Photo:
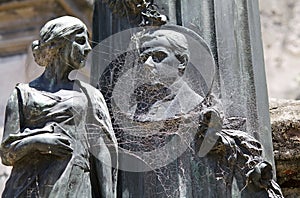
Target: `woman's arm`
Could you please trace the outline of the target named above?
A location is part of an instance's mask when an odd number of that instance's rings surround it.
[[[71,154],[73,149],[71,147],[68,138],[64,137],[60,133],[55,133],[54,128],[54,123],[38,129],[31,129],[33,130],[27,128],[23,130],[21,128],[23,120],[22,119],[22,113],[21,108],[23,101],[16,87],[8,101],[6,109],[3,140],[1,144],[0,150],[0,154],[2,159],[3,164],[11,166],[17,161],[34,151],[38,151],[43,154],[51,154],[56,155],[62,157]]]
[[[15,135],[19,133],[20,131],[20,115],[19,102],[22,102],[18,100],[18,91],[16,87],[8,100],[5,113],[5,118],[3,136],[2,143],[0,148],[0,152],[2,160],[3,165],[12,165],[13,159],[13,155],[8,152],[9,148],[8,149],[9,145],[6,143],[9,138],[10,135]]]

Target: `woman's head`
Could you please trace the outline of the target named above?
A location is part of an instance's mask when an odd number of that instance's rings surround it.
[[[66,46],[67,42],[69,42],[72,37],[79,33],[82,34],[83,32],[87,34],[87,29],[84,23],[80,20],[74,17],[68,16],[64,16],[52,20],[48,22],[41,28],[40,33],[40,39],[33,42],[32,45],[32,49],[35,60],[39,65],[43,66],[47,66],[55,57],[62,48]],[[83,45],[84,43],[82,40],[81,42]]]

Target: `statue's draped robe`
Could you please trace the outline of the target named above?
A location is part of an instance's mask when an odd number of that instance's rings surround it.
[[[115,197],[116,193],[116,170],[112,169],[111,163],[115,163],[113,167],[117,167],[117,161],[116,140],[112,128],[108,111],[101,93],[97,90],[89,85],[75,80],[75,86],[81,91],[67,90],[62,90],[54,93],[38,90],[29,86],[28,84],[18,84],[15,88],[8,102],[6,112],[6,117],[3,141],[1,147],[1,156],[4,164],[13,166],[12,172],[4,190],[3,197]],[[49,154],[42,154],[37,151],[27,154],[21,158],[14,152],[14,148],[27,138],[44,133],[52,133],[63,136],[68,138],[73,149],[71,155],[61,158],[51,154],[51,148],[49,148]]]

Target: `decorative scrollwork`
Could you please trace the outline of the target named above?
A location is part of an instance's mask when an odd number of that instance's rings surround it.
[[[127,16],[131,18],[132,20],[130,21],[137,21],[139,24],[139,26],[160,26],[166,24],[167,20],[167,16],[160,14],[158,10],[157,11],[158,7],[155,3],[154,5],[154,0],[102,0],[107,4],[114,14],[118,14],[120,16]]]

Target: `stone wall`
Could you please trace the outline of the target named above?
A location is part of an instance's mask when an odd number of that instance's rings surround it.
[[[259,0],[260,4],[263,44],[269,96],[273,98],[300,99],[300,9],[300,1],[296,0]],[[284,100],[273,100],[270,101],[270,111],[273,136],[273,142],[277,173],[278,183],[282,186],[285,197],[292,198],[300,197],[300,120],[300,102]]]
[[[284,100],[272,99],[270,102],[270,109],[271,123],[273,135],[273,142],[275,158],[277,173],[277,180],[279,184],[282,188],[284,194],[286,198],[293,198],[300,197],[300,101],[290,100]]]

